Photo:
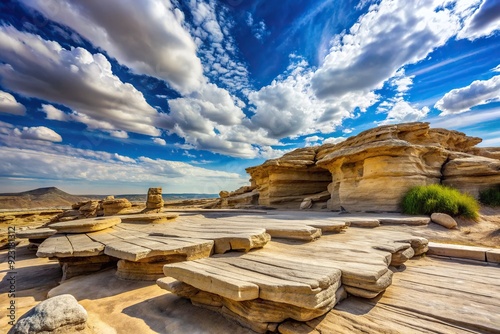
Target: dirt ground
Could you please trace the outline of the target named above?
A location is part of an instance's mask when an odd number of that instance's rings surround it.
[[[422,230],[420,234],[428,239],[429,241],[474,246],[480,246],[496,248],[500,248],[500,208],[482,207],[480,211],[480,218],[477,222],[466,219],[456,218],[458,225],[457,229],[450,230],[431,222],[426,229]]]

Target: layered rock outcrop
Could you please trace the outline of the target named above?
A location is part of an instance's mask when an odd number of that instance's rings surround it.
[[[319,147],[309,147],[295,150],[278,159],[268,160],[262,165],[246,169],[254,181],[259,194],[259,205],[270,205],[291,202],[301,202],[305,196],[319,193],[326,190],[328,185],[331,181],[331,174],[325,169],[316,166],[316,158]]]
[[[431,129],[428,123],[407,123],[403,124],[383,126],[365,131],[338,144],[331,144],[301,149],[285,154],[282,158],[270,160],[259,166],[248,168],[247,171],[256,182],[260,197],[259,204],[268,205],[307,199],[313,194],[327,190],[332,195],[327,207],[333,210],[364,211],[399,211],[399,204],[405,193],[414,186],[438,183],[454,187],[477,197],[480,191],[500,182],[500,150],[496,148],[480,148],[474,147],[481,142],[480,138],[470,137],[461,132],[442,129]]]

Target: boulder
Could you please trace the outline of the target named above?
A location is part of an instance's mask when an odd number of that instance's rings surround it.
[[[104,216],[116,215],[117,214],[125,212],[128,209],[132,207],[132,205],[127,199],[123,198],[121,199],[116,199],[103,201],[102,205],[104,210]]]
[[[29,334],[42,333],[46,334],[57,333],[83,333],[87,332],[87,312],[77,301],[72,295],[66,294],[50,298],[40,303],[29,311],[19,319],[15,326],[9,332],[9,334]]]
[[[452,229],[457,228],[457,222],[452,217],[447,214],[441,213],[433,213],[431,216],[431,220],[435,223],[445,227],[449,229]]]
[[[311,208],[313,203],[312,204],[312,200],[310,198],[306,198],[301,202],[300,207],[300,209],[303,210]]]

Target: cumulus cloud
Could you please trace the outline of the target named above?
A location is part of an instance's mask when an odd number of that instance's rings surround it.
[[[37,140],[52,142],[62,142],[62,137],[57,133],[51,129],[43,126],[37,127],[24,127],[20,133],[20,136],[22,139]]]
[[[184,27],[184,14],[172,4],[170,0],[150,0],[140,1],[130,0],[82,1],[72,0],[66,1],[22,0],[24,4],[37,10],[50,19],[70,27],[97,46],[105,50],[109,55],[128,67],[135,73],[148,75],[165,80],[175,89],[184,94],[195,91],[204,82],[202,66],[200,60],[196,54],[197,47],[190,34]]]
[[[500,100],[500,75],[497,75],[488,80],[477,80],[473,82],[468,86],[462,88],[454,89],[444,95],[435,105],[436,108],[442,111],[440,115],[441,116],[452,114],[457,114],[465,112],[476,106],[477,106]]]
[[[310,134],[316,132],[329,133],[342,123],[342,120],[348,117],[352,117],[356,108],[363,112],[378,99],[377,95],[372,92],[351,92],[339,99],[320,99],[316,97],[310,83],[314,73],[309,67],[308,63],[301,59],[297,59],[290,65],[288,74],[280,76],[269,85],[249,94],[249,102],[254,106],[253,110],[255,114],[251,119],[252,124],[266,130],[270,138],[279,138]]]
[[[15,115],[24,116],[26,112],[26,110],[25,106],[20,103],[16,101],[15,97],[9,93],[0,90],[0,113],[6,113]]]
[[[335,36],[332,41],[332,47],[312,79],[312,85],[315,93],[319,98],[341,97],[354,91],[367,91],[380,88],[387,79],[393,77],[403,65],[415,63],[423,59],[433,50],[442,45],[460,29],[459,19],[444,7],[437,9],[433,0],[426,0],[415,3],[404,0],[386,0],[370,7],[369,11],[365,14],[352,26],[348,32]]]
[[[476,11],[466,21],[464,27],[457,36],[459,38],[465,38],[472,40],[482,37],[490,36],[491,35],[500,29],[500,2],[497,0],[484,0]]]
[[[155,144],[162,146],[166,146],[167,144],[165,140],[161,138],[154,138],[152,139]]]
[[[427,106],[420,109],[416,108],[412,106],[401,98],[396,101],[390,108],[387,114],[387,118],[383,121],[377,123],[380,125],[402,123],[419,121],[426,117],[430,110]]]
[[[0,77],[5,86],[26,96],[35,97],[67,106],[74,111],[71,119],[87,124],[90,128],[127,131],[154,136],[159,135],[159,131],[154,125],[158,112],[147,103],[142,93],[129,84],[123,82],[112,73],[111,65],[103,54],[92,54],[80,47],[69,50],[63,48],[57,42],[44,40],[39,36],[27,33],[21,32],[10,26],[0,26],[0,33],[0,67]],[[47,117],[59,118],[59,120],[67,120],[66,116],[52,108],[45,106],[43,110],[47,113]]]

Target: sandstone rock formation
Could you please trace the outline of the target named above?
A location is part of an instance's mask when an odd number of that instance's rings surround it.
[[[77,301],[72,295],[66,294],[50,298],[40,303],[19,319],[15,326],[9,332],[9,334],[35,334],[39,333],[50,334],[73,333],[89,333],[86,323],[87,321],[87,312]]]
[[[78,210],[83,217],[88,218],[96,217],[98,209],[99,209],[100,203],[98,200],[92,200],[87,202],[83,205],[78,208]]]
[[[296,150],[286,154],[282,158],[270,160],[259,166],[248,168],[247,171],[256,182],[259,193],[259,204],[271,205],[298,200],[297,209],[304,200],[304,207],[310,206],[307,200],[312,194],[327,191],[332,195],[327,206],[333,210],[338,210],[342,207],[351,212],[360,211],[400,211],[399,202],[404,195],[412,186],[440,183],[451,186],[477,197],[480,191],[494,184],[500,184],[500,169],[499,150],[493,149],[475,148],[482,139],[468,136],[461,132],[442,129],[431,129],[428,123],[408,123],[404,124],[383,126],[365,131],[338,144],[328,144]]]
[[[164,205],[164,201],[162,195],[162,188],[160,187],[158,188],[149,188],[147,196],[146,209],[146,210],[150,211],[155,210],[158,212],[162,209]]]
[[[247,168],[246,170],[255,182],[259,195],[259,204],[264,205],[270,205],[296,201],[298,206],[305,196],[321,192],[326,190],[328,185],[332,180],[331,174],[326,170],[316,166],[317,156],[319,147],[309,147],[295,150],[278,159],[267,160],[263,165],[255,167]]]
[[[107,200],[103,201],[102,205],[104,210],[104,216],[107,216],[114,215],[126,212],[127,210],[128,209],[132,207],[132,205],[127,199],[123,198],[121,199],[117,199]]]
[[[258,204],[259,193],[256,189],[255,185],[251,186],[243,186],[233,192],[223,191],[219,192],[220,202],[219,206],[222,208],[243,208],[253,206]]]

